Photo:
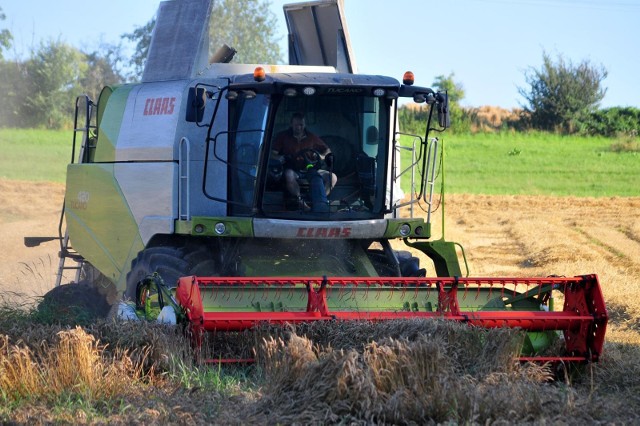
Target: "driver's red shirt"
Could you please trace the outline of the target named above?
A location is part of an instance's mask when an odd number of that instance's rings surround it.
[[[322,155],[325,155],[329,149],[327,145],[317,136],[305,130],[305,135],[299,142],[295,137],[294,138],[292,128],[277,135],[276,139],[272,147],[272,150],[277,152],[278,154],[292,156],[304,149],[313,149],[317,151]]]

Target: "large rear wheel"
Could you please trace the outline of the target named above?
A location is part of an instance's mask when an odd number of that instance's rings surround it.
[[[135,300],[138,284],[150,275],[157,273],[162,279],[165,285],[170,287],[174,287],[180,277],[189,275],[189,264],[183,259],[184,255],[183,247],[161,246],[147,248],[140,252],[136,258],[132,262],[132,266],[131,270],[127,275],[127,284],[125,294],[125,300]]]
[[[396,276],[407,277],[426,277],[426,268],[420,268],[420,262],[419,258],[415,257],[411,252],[402,250],[393,250],[393,258],[388,251],[374,249],[370,249],[368,252],[369,257],[380,276],[387,276],[392,277]]]
[[[115,285],[91,264],[85,261],[81,267],[79,283],[72,282],[55,287],[46,293],[39,304],[37,310],[38,319],[47,323],[60,323],[68,325],[86,325],[97,320],[107,318],[111,309],[117,298],[117,293]]]
[[[135,300],[138,284],[150,275],[157,273],[168,288],[175,288],[180,277],[193,275],[204,276],[219,276],[219,263],[214,256],[214,249],[203,242],[178,245],[166,245],[147,248],[140,252],[132,262],[132,269],[127,275],[127,285],[125,295],[125,300]]]

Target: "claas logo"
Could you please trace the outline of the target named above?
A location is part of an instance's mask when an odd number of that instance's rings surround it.
[[[351,228],[349,227],[300,227],[297,232],[296,237],[307,238],[348,238],[351,234]]]
[[[173,114],[175,108],[176,98],[174,97],[158,97],[156,98],[146,98],[145,105],[143,115],[147,116],[152,115],[169,115]]]

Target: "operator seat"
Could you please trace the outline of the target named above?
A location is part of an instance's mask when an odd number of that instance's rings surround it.
[[[333,168],[333,173],[337,176],[339,180],[355,172],[354,158],[354,147],[350,141],[343,137],[335,135],[325,135],[320,137],[327,145],[334,155]]]

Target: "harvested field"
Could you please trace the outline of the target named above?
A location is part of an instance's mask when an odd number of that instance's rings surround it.
[[[2,249],[0,253],[0,285],[4,294],[16,292],[29,296],[42,295],[54,285],[58,262],[59,243],[49,242],[35,248],[26,248],[23,243],[24,236],[57,236],[61,208],[64,197],[64,184],[11,181],[0,179],[0,194],[2,201],[0,205],[0,225],[2,229]]]
[[[278,339],[265,341],[260,353],[262,378],[248,387],[232,386],[225,391],[204,389],[193,383],[179,386],[160,373],[173,371],[165,348],[179,348],[184,342],[155,328],[142,331],[97,326],[86,330],[103,344],[109,344],[106,350],[81,334],[77,338],[93,356],[106,357],[100,375],[117,367],[136,382],[122,390],[130,408],[104,406],[97,417],[82,419],[69,414],[53,414],[43,402],[16,409],[10,417],[0,417],[1,421],[30,422],[39,417],[40,422],[193,423],[368,423],[497,422],[582,424],[587,423],[636,423],[640,418],[640,369],[637,362],[640,351],[640,198],[573,198],[569,197],[452,195],[446,199],[446,238],[463,244],[472,276],[530,276],[599,274],[610,317],[605,352],[600,363],[567,381],[549,385],[549,370],[507,363],[514,336],[506,331],[479,339],[459,324],[452,325],[431,324],[423,336],[390,331],[396,340],[381,339],[374,344],[330,338],[331,347],[308,339],[313,333],[302,330],[285,332],[286,348]],[[23,236],[55,235],[63,193],[63,185],[0,181],[0,217],[4,248],[0,257],[0,281],[5,297],[13,292],[40,296],[52,287],[57,263],[57,243],[51,242],[29,250],[22,245]],[[0,355],[23,356],[23,360],[45,359],[43,341],[54,348],[72,334],[59,335],[56,327],[31,328],[17,324],[1,324],[6,338],[0,344]],[[124,368],[116,348],[131,349],[131,365]],[[342,336],[356,336],[359,330],[342,329]],[[331,336],[331,330],[315,331],[316,335]],[[95,398],[104,398],[105,389],[98,389]],[[442,235],[439,224],[434,227],[434,236]],[[111,383],[120,383],[116,374]]]

